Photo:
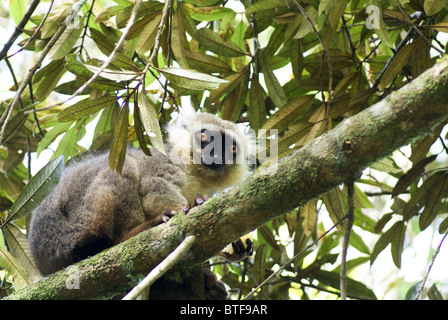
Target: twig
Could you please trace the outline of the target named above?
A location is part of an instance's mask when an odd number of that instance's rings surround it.
[[[284,264],[276,271],[274,272],[248,294],[243,300],[246,300],[250,298],[257,290],[263,286],[269,281],[276,276],[289,265],[299,256],[311,248],[323,238],[328,235],[331,231],[344,221],[348,216],[347,215],[342,218],[329,229],[308,246],[298,253]]]
[[[27,41],[18,51],[14,53],[9,55],[7,58],[9,58],[19,53],[28,47],[29,44],[38,36],[39,32],[47,19],[51,11],[52,7],[54,3],[54,0],[50,0],[50,5],[44,17],[39,25],[36,29],[33,34]]]
[[[322,40],[318,31],[311,20],[305,12],[304,8],[296,1],[298,0],[293,0],[295,4],[299,10],[305,18],[315,34],[323,48],[323,53],[321,59],[321,64],[320,73],[321,85],[322,83],[322,65],[325,57],[328,65],[328,74],[329,78],[328,91],[328,99],[327,103],[322,87],[321,89],[322,95],[322,100],[325,106],[326,112],[325,118],[326,120],[326,130],[328,130],[329,116],[331,102],[332,96],[332,66],[330,53],[323,40]]]
[[[166,0],[165,5],[162,11],[162,15],[160,23],[158,27],[158,30],[155,38],[153,50],[149,59],[143,71],[143,74],[141,79],[141,83],[145,84],[144,83],[145,76],[150,66],[153,66],[153,61],[157,55],[160,45],[160,40],[165,22],[168,15],[168,9],[170,8],[171,4],[171,0]]]
[[[342,248],[342,252],[340,270],[340,291],[341,297],[340,295],[341,300],[346,300],[347,296],[347,292],[346,269],[346,260],[349,243],[351,231],[353,226],[354,220],[354,182],[349,182],[351,183],[347,183],[348,195],[347,223],[345,231],[343,244]]]
[[[408,40],[412,37],[414,33],[414,29],[411,27],[408,31],[404,38],[402,40],[397,46],[396,50],[394,50],[394,53],[388,60],[378,76],[375,80],[372,86],[372,88],[377,88],[383,76],[390,65],[395,58],[399,51],[407,44]]]
[[[143,0],[136,0],[136,2],[133,9],[129,20],[123,32],[121,37],[117,43],[114,49],[106,60],[97,71],[93,74],[91,78],[87,81],[70,96],[67,100],[39,109],[29,112],[36,112],[45,110],[53,108],[61,105],[66,103],[84,92],[85,89],[93,83],[96,79],[109,65],[115,57],[126,38],[131,28],[134,24],[138,11]]]
[[[433,254],[432,259],[425,276],[423,281],[419,288],[415,298],[415,300],[419,300],[421,293],[423,290],[430,272],[432,268],[436,258],[445,239],[448,235],[448,228],[447,230],[443,236],[437,248],[435,253]]]
[[[90,18],[92,14],[93,9],[95,2],[95,0],[92,0],[91,6],[88,12],[86,22],[84,28],[83,33],[81,36],[81,43],[79,47],[79,53],[82,54],[82,51],[84,47],[85,38],[87,34],[87,31],[89,23]]]
[[[403,10],[400,5],[396,6],[403,16],[407,24],[411,26],[417,33],[420,37],[422,37],[427,44],[434,49],[439,52],[442,56],[446,54],[439,48],[438,48],[432,44],[432,42],[426,38],[422,32],[411,22],[409,18]]]
[[[40,0],[34,0],[29,6],[27,11],[22,19],[16,27],[13,33],[5,45],[0,53],[0,61],[5,57],[6,57],[8,51],[14,42],[23,31],[23,29],[29,20],[34,11],[40,2]]]
[[[84,0],[75,5],[72,14],[67,17],[47,44],[41,53],[35,64],[29,71],[25,78],[22,82],[10,104],[9,104],[1,118],[0,121],[3,125],[0,134],[0,141],[2,141],[5,131],[8,122],[12,115],[15,106],[19,100],[21,95],[30,81],[31,81],[35,73],[40,67],[44,59],[49,52],[53,46],[63,33],[73,17],[75,15],[80,11],[83,5],[88,0]]]
[[[126,295],[122,300],[135,300],[143,291],[149,287],[159,278],[173,266],[191,247],[193,245],[197,238],[195,235],[190,235],[185,238],[183,242],[146,276],[143,280]]]

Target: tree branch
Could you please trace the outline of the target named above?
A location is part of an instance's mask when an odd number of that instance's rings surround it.
[[[135,300],[144,290],[148,288],[159,278],[175,265],[175,264],[191,247],[194,243],[196,239],[195,235],[191,235],[186,237],[184,241],[164,260],[157,266],[135,287],[122,299],[125,300]]]
[[[178,214],[168,222],[141,233],[125,242],[100,253],[75,265],[79,273],[80,290],[68,290],[65,285],[69,268],[58,272],[9,296],[8,299],[74,299],[105,298],[125,293],[138,283],[138,279],[149,272],[167,256],[189,235],[193,234],[197,236],[195,243],[176,265],[184,267],[196,265],[216,254],[229,243],[278,216],[288,212],[348,181],[356,181],[367,166],[430,132],[435,126],[448,121],[448,57],[440,62],[413,81],[369,108],[341,122],[338,126],[310,142],[289,156],[268,167],[262,167],[254,174],[243,182],[211,199],[201,206],[193,208],[187,215]]]

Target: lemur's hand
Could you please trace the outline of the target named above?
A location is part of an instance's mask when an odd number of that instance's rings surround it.
[[[186,204],[183,209],[184,212],[187,213],[194,207],[199,206],[203,204],[207,201],[209,200],[209,198],[208,196],[204,194],[205,195],[196,195],[194,200],[193,204],[190,205],[189,203]]]

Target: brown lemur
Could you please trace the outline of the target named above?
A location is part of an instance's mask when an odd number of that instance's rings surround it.
[[[253,151],[253,140],[250,136],[243,134],[235,124],[212,115],[198,112],[191,107],[182,109],[175,123],[167,126],[168,136],[164,154],[153,148],[149,157],[140,150],[128,147],[121,177],[115,172],[111,172],[108,162],[108,154],[92,154],[81,160],[71,162],[64,170],[58,184],[34,212],[30,228],[29,239],[31,250],[38,268],[43,275],[47,275],[88,257],[129,238],[140,232],[169,220],[172,215],[202,202],[200,195],[211,196],[244,179],[250,173],[247,158]],[[246,254],[251,254],[253,244],[249,238],[243,245],[240,240],[224,250],[222,255],[231,260],[239,260]],[[206,287],[213,287],[222,293],[223,285],[206,272]],[[222,294],[217,296],[223,298]]]

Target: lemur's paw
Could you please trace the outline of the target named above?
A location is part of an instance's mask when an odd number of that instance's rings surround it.
[[[204,267],[204,273],[205,287],[206,293],[205,291],[205,296],[207,300],[225,300],[227,297],[227,292],[225,287],[223,283],[217,279],[216,275],[208,269]]]
[[[249,238],[241,238],[236,241],[232,243],[223,250],[219,255],[223,256],[223,257],[232,262],[235,262],[240,261],[245,258],[252,255],[253,253],[254,245],[253,241]]]
[[[178,211],[177,210],[167,209],[160,215],[161,223],[163,223],[168,222],[172,217],[176,215]]]
[[[203,204],[210,199],[207,195],[199,195],[199,194],[195,196],[195,198],[193,204],[191,204],[187,203],[183,208],[183,210],[186,214],[187,213],[194,207],[199,206]]]

